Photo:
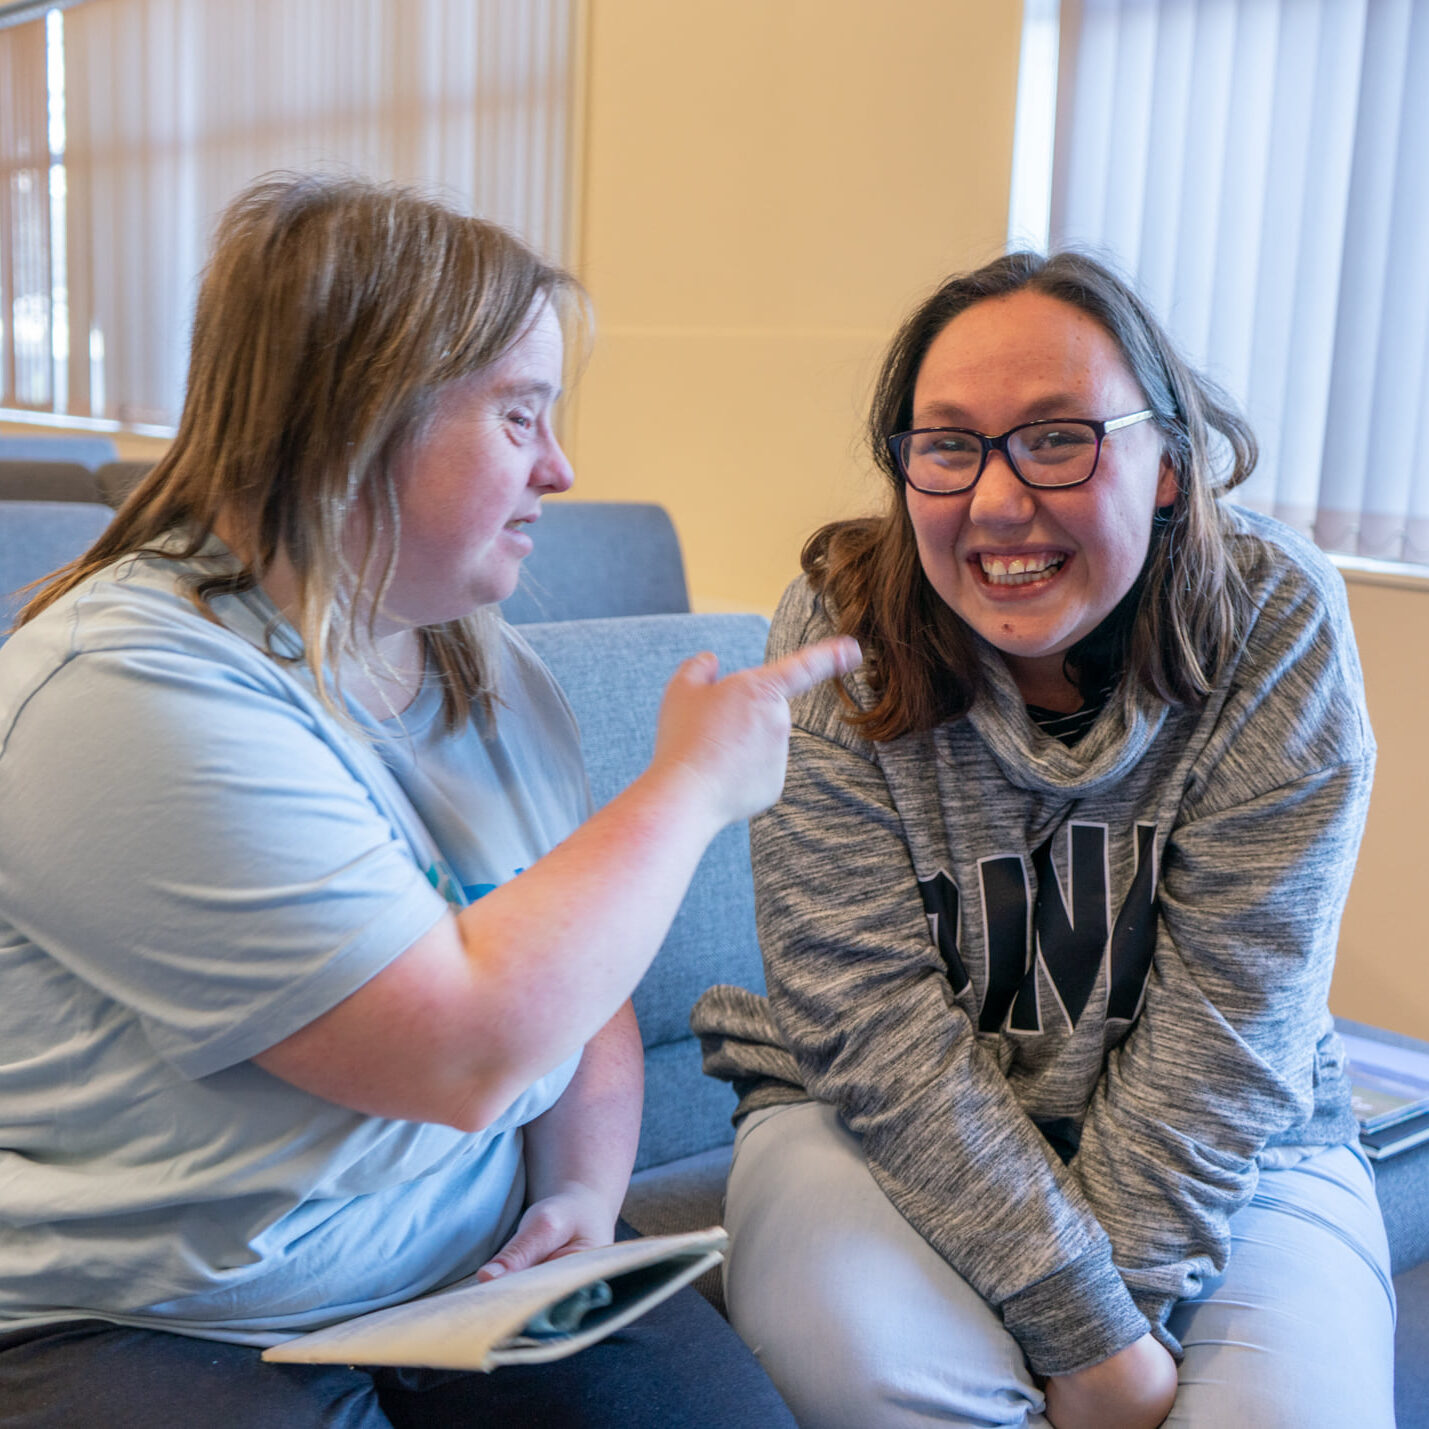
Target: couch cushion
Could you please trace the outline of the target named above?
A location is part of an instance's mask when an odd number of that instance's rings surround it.
[[[1391,1252],[1392,1266],[1396,1273],[1429,1261],[1429,1141],[1375,1164],[1376,1190],[1383,1214]]]
[[[1384,1218],[1391,1254],[1392,1268],[1396,1274],[1429,1260],[1429,1141],[1374,1163],[1377,1195]],[[1336,1025],[1339,1030],[1415,1051],[1429,1052],[1429,1043],[1407,1035],[1337,1016]]]
[[[0,643],[24,601],[23,588],[82,554],[107,526],[114,513],[108,506],[88,502],[0,501]]]
[[[11,460],[0,459],[0,500],[11,501],[74,502],[89,503],[100,502],[101,495],[92,470],[80,462]]]
[[[722,1224],[725,1186],[731,1159],[729,1146],[721,1146],[662,1165],[653,1166],[633,1176],[621,1213],[623,1218],[642,1235],[661,1235]],[[725,1310],[722,1285],[722,1267],[716,1266],[695,1281],[696,1287],[723,1314]]]

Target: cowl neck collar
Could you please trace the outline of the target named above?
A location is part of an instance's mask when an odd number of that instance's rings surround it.
[[[1027,713],[1025,702],[999,652],[979,637],[978,646],[984,677],[983,688],[966,717],[1011,785],[1036,793],[1078,798],[1099,795],[1123,778],[1142,758],[1166,721],[1169,706],[1131,680],[1123,679],[1112,692],[1092,728],[1071,748],[1038,729]]]

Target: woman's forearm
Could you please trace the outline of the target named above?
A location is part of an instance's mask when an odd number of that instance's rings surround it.
[[[643,1088],[643,1052],[633,1009],[628,1001],[585,1047],[575,1075],[556,1104],[525,1127],[526,1207],[514,1234],[478,1273],[487,1280],[561,1255],[611,1242],[628,1183],[638,1138]]]
[[[534,1202],[575,1183],[591,1188],[610,1206],[612,1225],[626,1193],[639,1135],[643,1093],[643,1048],[633,1008],[628,1000],[586,1046],[575,1076],[556,1104],[526,1127],[527,1202]]]

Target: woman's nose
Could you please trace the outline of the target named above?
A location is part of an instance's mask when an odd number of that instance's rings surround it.
[[[1019,525],[1030,521],[1036,510],[1035,493],[1020,480],[1009,464],[1006,455],[999,451],[992,451],[972,493],[969,509],[969,518],[976,523],[988,525]]]
[[[533,469],[533,482],[547,492],[560,493],[570,489],[574,481],[573,469],[557,439],[553,435],[548,438],[545,450]]]

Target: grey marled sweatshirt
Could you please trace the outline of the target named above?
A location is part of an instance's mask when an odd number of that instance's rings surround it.
[[[1170,708],[1125,685],[1073,749],[1037,732],[1000,658],[985,651],[992,687],[966,718],[876,745],[849,729],[830,685],[797,700],[784,798],[752,827],[757,907],[770,999],[732,988],[711,989],[694,1010],[708,1073],[735,1082],[741,1110],[811,1096],[839,1108],[884,1192],[937,1251],[993,1305],[1041,1374],[1065,1373],[1100,1360],[1152,1329],[1175,1352],[1165,1316],[1227,1260],[1229,1216],[1252,1195],[1265,1147],[1342,1143],[1355,1135],[1339,1042],[1326,1005],[1336,939],[1368,802],[1374,751],[1342,580],[1314,547],[1271,519],[1242,513],[1232,547],[1257,609],[1243,646],[1202,708]],[[770,631],[771,658],[830,633],[827,619],[802,580],[787,591]]]

